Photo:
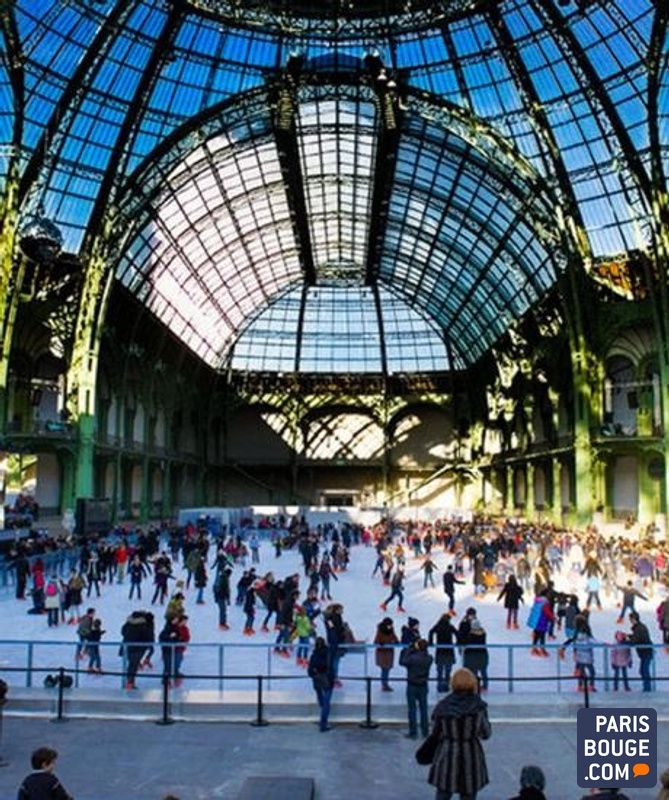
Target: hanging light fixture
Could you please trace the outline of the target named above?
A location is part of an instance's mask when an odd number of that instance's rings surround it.
[[[47,265],[56,260],[62,251],[63,245],[63,236],[58,226],[44,215],[43,209],[39,208],[36,213],[31,213],[21,221],[18,232],[18,244],[23,255],[31,261],[41,265]]]

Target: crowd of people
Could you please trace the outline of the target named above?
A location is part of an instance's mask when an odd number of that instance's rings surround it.
[[[109,585],[127,586],[128,599],[141,605],[129,614],[119,633],[126,689],[135,689],[139,671],[153,669],[153,656],[159,648],[164,678],[178,688],[184,678],[183,662],[191,636],[186,605],[188,597],[197,606],[214,599],[220,632],[240,623],[245,636],[270,635],[276,658],[291,658],[311,679],[319,708],[319,729],[327,733],[334,690],[340,687],[339,662],[358,642],[335,595],[360,547],[374,549],[371,590],[379,593],[381,618],[367,637],[374,646],[381,692],[392,692],[396,662],[403,671],[409,738],[430,737],[438,741],[428,774],[440,800],[456,795],[471,800],[489,781],[481,742],[491,734],[483,695],[489,686],[488,633],[481,621],[476,601],[497,602],[504,607],[498,625],[509,631],[520,631],[519,610],[525,604],[533,658],[546,658],[552,641],[562,659],[571,651],[580,691],[597,690],[595,651],[604,644],[592,633],[603,596],[618,603],[617,626],[608,649],[614,691],[632,691],[629,669],[636,655],[642,691],[653,691],[652,661],[655,657],[650,619],[642,619],[637,601],[655,600],[656,620],[665,649],[669,649],[669,617],[667,547],[650,536],[640,541],[604,537],[592,527],[583,531],[562,530],[551,526],[478,519],[471,522],[394,522],[386,519],[369,528],[348,523],[311,527],[300,518],[271,529],[272,556],[263,551],[266,533],[235,531],[213,538],[205,525],[190,525],[180,529],[151,527],[144,531],[114,530],[108,538],[82,537],[79,541],[31,538],[18,542],[7,563],[18,601],[32,598],[30,613],[45,614],[48,626],[76,625],[77,653],[94,675],[102,672],[100,642],[106,631],[95,607]],[[422,621],[412,613],[406,582],[409,568],[422,575],[422,588],[443,594],[443,611],[421,633]],[[535,800],[543,797],[543,773],[531,765],[522,772],[519,799]],[[428,717],[428,691],[434,666],[438,692],[445,695]],[[288,549],[299,555],[300,570],[287,572],[280,567]],[[473,588],[474,604],[460,610],[458,597],[465,585]],[[397,629],[392,614],[406,614]],[[269,556],[273,561],[271,570],[260,568]],[[31,798],[29,781],[21,799]]]
[[[245,636],[275,632],[275,654],[288,659],[294,651],[298,667],[307,668],[319,635],[329,649],[333,686],[339,686],[338,663],[356,639],[333,595],[358,547],[375,548],[373,575],[387,593],[379,604],[384,615],[373,637],[382,691],[392,691],[390,672],[394,666],[396,648],[424,640],[426,649],[433,650],[438,691],[445,691],[457,656],[479,679],[483,692],[489,688],[488,635],[474,605],[466,609],[454,626],[459,588],[469,583],[477,600],[488,594],[504,606],[506,630],[519,630],[519,608],[526,603],[532,639],[531,656],[548,657],[547,640],[560,644],[560,657],[571,651],[581,690],[596,690],[595,651],[605,640],[594,637],[592,612],[602,608],[601,595],[619,597],[618,625],[629,623],[629,630],[616,630],[608,647],[614,690],[631,690],[629,671],[635,649],[643,691],[651,691],[654,652],[650,621],[641,619],[635,602],[655,595],[657,623],[665,645],[669,648],[669,601],[667,597],[667,548],[664,542],[606,538],[592,528],[576,531],[481,518],[470,522],[400,522],[385,520],[368,527],[348,523],[309,526],[304,519],[283,520],[271,530],[275,566],[271,571],[260,570],[261,539],[255,530],[211,537],[207,526],[190,524],[182,529],[152,526],[144,530],[115,529],[108,537],[82,537],[78,540],[45,537],[20,540],[5,564],[18,600],[32,599],[31,614],[45,614],[48,626],[77,625],[78,655],[93,673],[102,673],[100,643],[106,628],[87,602],[100,599],[108,585],[126,584],[129,599],[147,603],[130,614],[120,630],[127,689],[135,688],[137,672],[149,667],[156,643],[160,646],[164,672],[178,687],[183,677],[181,667],[191,635],[185,603],[192,586],[196,605],[204,604],[210,590],[218,610],[219,630],[231,629],[231,608],[239,609]],[[388,612],[405,613],[407,562],[413,559],[423,576],[423,588],[444,593],[445,610],[422,637],[420,620],[410,615],[398,636]],[[286,549],[298,553],[303,573],[278,574]],[[434,581],[439,569],[438,552],[447,557],[437,586]],[[157,623],[148,596],[152,607],[166,607]],[[141,592],[150,583],[152,592]]]

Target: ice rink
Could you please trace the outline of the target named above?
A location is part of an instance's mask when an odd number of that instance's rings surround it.
[[[210,569],[205,605],[195,605],[196,591],[191,585],[185,601],[192,637],[183,665],[184,689],[221,688],[220,682],[187,676],[249,675],[301,676],[300,684],[308,685],[304,670],[296,665],[294,657],[286,660],[273,653],[272,646],[277,634],[260,632],[265,607],[258,601],[255,637],[243,636],[244,614],[234,603],[229,609],[230,631],[219,631],[216,605],[212,593],[213,575]],[[558,631],[549,659],[530,656],[531,633],[525,624],[534,593],[527,593],[519,614],[520,630],[506,630],[504,604],[497,602],[497,590],[481,598],[475,598],[470,573],[464,586],[457,586],[455,626],[468,606],[474,606],[487,633],[490,656],[491,694],[509,692],[509,674],[514,676],[514,692],[558,692],[557,680],[520,683],[522,677],[573,675],[571,652],[560,663],[556,649],[565,637]],[[48,629],[46,616],[28,615],[29,601],[17,601],[10,586],[0,593],[0,668],[24,667],[30,658],[34,667],[54,668],[75,666],[76,626],[61,625]],[[376,556],[374,548],[361,545],[352,547],[350,567],[330,586],[334,600],[344,605],[344,616],[358,640],[372,643],[377,623],[386,615],[378,606],[391,593],[379,576],[371,578]],[[103,641],[102,670],[121,671],[122,665],[118,647],[121,627],[131,611],[141,609],[152,610],[156,617],[156,637],[164,622],[164,607],[150,605],[153,588],[151,575],[142,584],[142,600],[128,600],[129,584],[101,584],[102,596],[89,598],[106,631]],[[424,637],[447,608],[440,574],[452,560],[438,547],[432,555],[440,571],[435,574],[435,587],[423,588],[422,561],[407,550],[404,613],[397,613],[395,600],[386,614],[394,619],[398,636],[409,615],[420,620],[420,631]],[[278,580],[298,571],[303,592],[307,588],[298,551],[288,550],[276,559],[273,548],[267,540],[261,543],[258,575],[271,571]],[[608,596],[602,591],[603,610],[592,610],[591,619],[593,634],[600,643],[612,643],[616,629],[629,630],[628,623],[616,626],[618,593]],[[342,692],[363,691],[361,682],[346,683],[346,676],[379,675],[374,663],[373,647],[349,653],[341,662]],[[655,643],[662,642],[654,611],[664,595],[657,593],[647,601],[637,601],[637,607]],[[585,577],[566,569],[554,577],[557,590],[576,592],[582,603],[585,599]],[[121,686],[120,676],[81,674],[78,681],[82,687]],[[147,676],[160,674],[161,661],[158,649],[153,658],[153,670],[139,674],[138,688],[155,688],[158,682]],[[595,655],[599,691],[607,687],[601,679],[609,674],[607,653],[603,649]],[[669,657],[658,647],[655,662],[657,675],[669,675]],[[5,680],[25,685],[26,675],[4,673]],[[244,568],[237,564],[232,575],[233,602],[236,584]],[[244,681],[225,682],[225,688],[248,688]],[[571,680],[562,684],[561,692],[575,692],[575,684]],[[176,579],[186,577],[180,563],[174,567]],[[399,679],[405,674],[396,661],[393,675]],[[635,656],[630,676],[638,677],[638,662]],[[33,685],[40,685],[44,675],[34,675]],[[323,633],[322,619],[317,624],[319,634]],[[380,695],[380,687],[376,682],[373,689]],[[619,583],[628,578],[620,572]],[[84,593],[84,609],[89,604]]]

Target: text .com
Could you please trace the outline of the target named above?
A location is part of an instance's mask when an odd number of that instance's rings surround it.
[[[614,786],[621,787],[653,788],[657,779],[657,712],[651,708],[639,709],[579,709],[578,714],[578,782],[581,787],[590,789]]]

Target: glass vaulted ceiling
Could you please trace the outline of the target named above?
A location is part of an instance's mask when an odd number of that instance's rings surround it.
[[[321,17],[289,2],[271,3],[197,0],[179,4],[157,0],[17,0],[5,9],[0,48],[0,185],[4,188],[12,159],[18,158],[24,206],[40,205],[62,228],[69,253],[90,249],[99,218],[127,180],[173,132],[225,101],[258,87],[298,49],[306,59],[355,57],[376,48],[388,69],[399,71],[405,84],[455,104],[492,127],[555,187],[572,197],[592,255],[609,255],[648,245],[649,184],[666,177],[669,149],[669,69],[664,4],[645,0],[503,0],[495,3],[445,2],[402,4],[354,3],[349,12],[332,2]],[[382,247],[376,253],[373,278],[443,325],[454,298],[461,330],[449,333],[459,339],[479,312],[489,287],[505,282],[510,285],[490,294],[489,324],[502,328],[538,297],[551,281],[539,251],[526,266],[522,238],[529,236],[516,209],[497,214],[496,205],[507,206],[503,189],[489,189],[494,163],[458,171],[457,153],[439,161],[428,120],[418,114],[409,124],[398,152],[397,175]],[[281,227],[291,213],[280,200],[286,175],[278,176],[264,227],[270,239],[253,244],[259,229],[239,233],[242,277],[248,259],[258,271],[263,263],[272,277],[233,293],[205,278],[208,263],[222,259],[204,237],[222,223],[213,215],[210,226],[201,221],[205,206],[189,210],[188,233],[204,254],[194,303],[176,297],[182,275],[177,266],[164,277],[175,288],[151,300],[155,314],[159,303],[181,306],[173,321],[185,342],[200,315],[208,322],[189,344],[213,364],[261,306],[300,277],[293,225]],[[317,194],[327,182],[305,180],[305,196],[324,213],[309,220],[311,235],[326,228],[316,261],[328,265],[336,248],[344,248],[355,263],[357,249],[365,250],[365,187],[359,174],[362,194],[337,224],[358,226],[347,239],[329,238],[326,208],[332,193]],[[515,243],[496,252],[494,241],[504,213],[515,214]],[[461,195],[457,202],[422,173],[429,158]],[[485,239],[493,251],[469,260],[470,238]],[[430,239],[448,267],[438,272],[424,254]],[[434,212],[439,203],[447,203],[453,212],[447,226]],[[346,183],[329,182],[339,201],[346,201]],[[360,165],[377,140],[360,144]],[[516,274],[535,276],[524,289]],[[350,151],[340,136],[339,160]],[[442,199],[426,203],[427,195],[441,190]],[[219,330],[219,319],[228,318],[229,329]],[[269,166],[274,143],[268,133]],[[651,146],[658,158],[652,170]],[[275,264],[277,247],[284,260]]]
[[[319,372],[339,362],[341,371],[382,371],[398,356],[386,353],[386,332],[379,304],[390,297],[384,286],[441,332],[441,358],[428,346],[420,371],[449,368],[443,338],[448,337],[454,367],[471,363],[553,286],[560,266],[552,197],[545,182],[527,162],[502,150],[502,142],[452,106],[434,104],[411,92],[402,99],[403,121],[395,147],[397,166],[384,203],[374,212],[373,195],[390,166],[380,152],[381,137],[372,88],[356,83],[332,85],[329,78],[322,83],[300,85],[294,96],[296,162],[286,164],[304,194],[305,232],[301,241],[292,186],[281,167],[284,141],[275,137],[271,90],[260,90],[227,104],[177,140],[133,179],[120,203],[122,242],[118,279],[212,366],[222,365],[238,335],[242,340],[235,353],[257,350],[265,357],[249,355],[246,360],[265,370],[285,371],[285,359],[300,368]],[[373,215],[383,213],[386,221],[376,258],[369,264]],[[301,288],[286,295],[245,331],[245,322],[293,284]],[[273,327],[277,345],[267,348],[262,339]],[[305,275],[304,247],[308,249],[314,275]],[[371,286],[373,304],[363,309],[369,295],[351,288]],[[288,327],[283,346],[277,321]],[[369,343],[368,356],[354,353]],[[376,345],[367,336],[370,331],[381,341]],[[410,329],[418,332],[426,327],[416,322]],[[329,345],[334,353],[328,359],[323,352]],[[305,291],[305,285],[314,284],[317,292]],[[310,335],[309,325],[320,319]]]

